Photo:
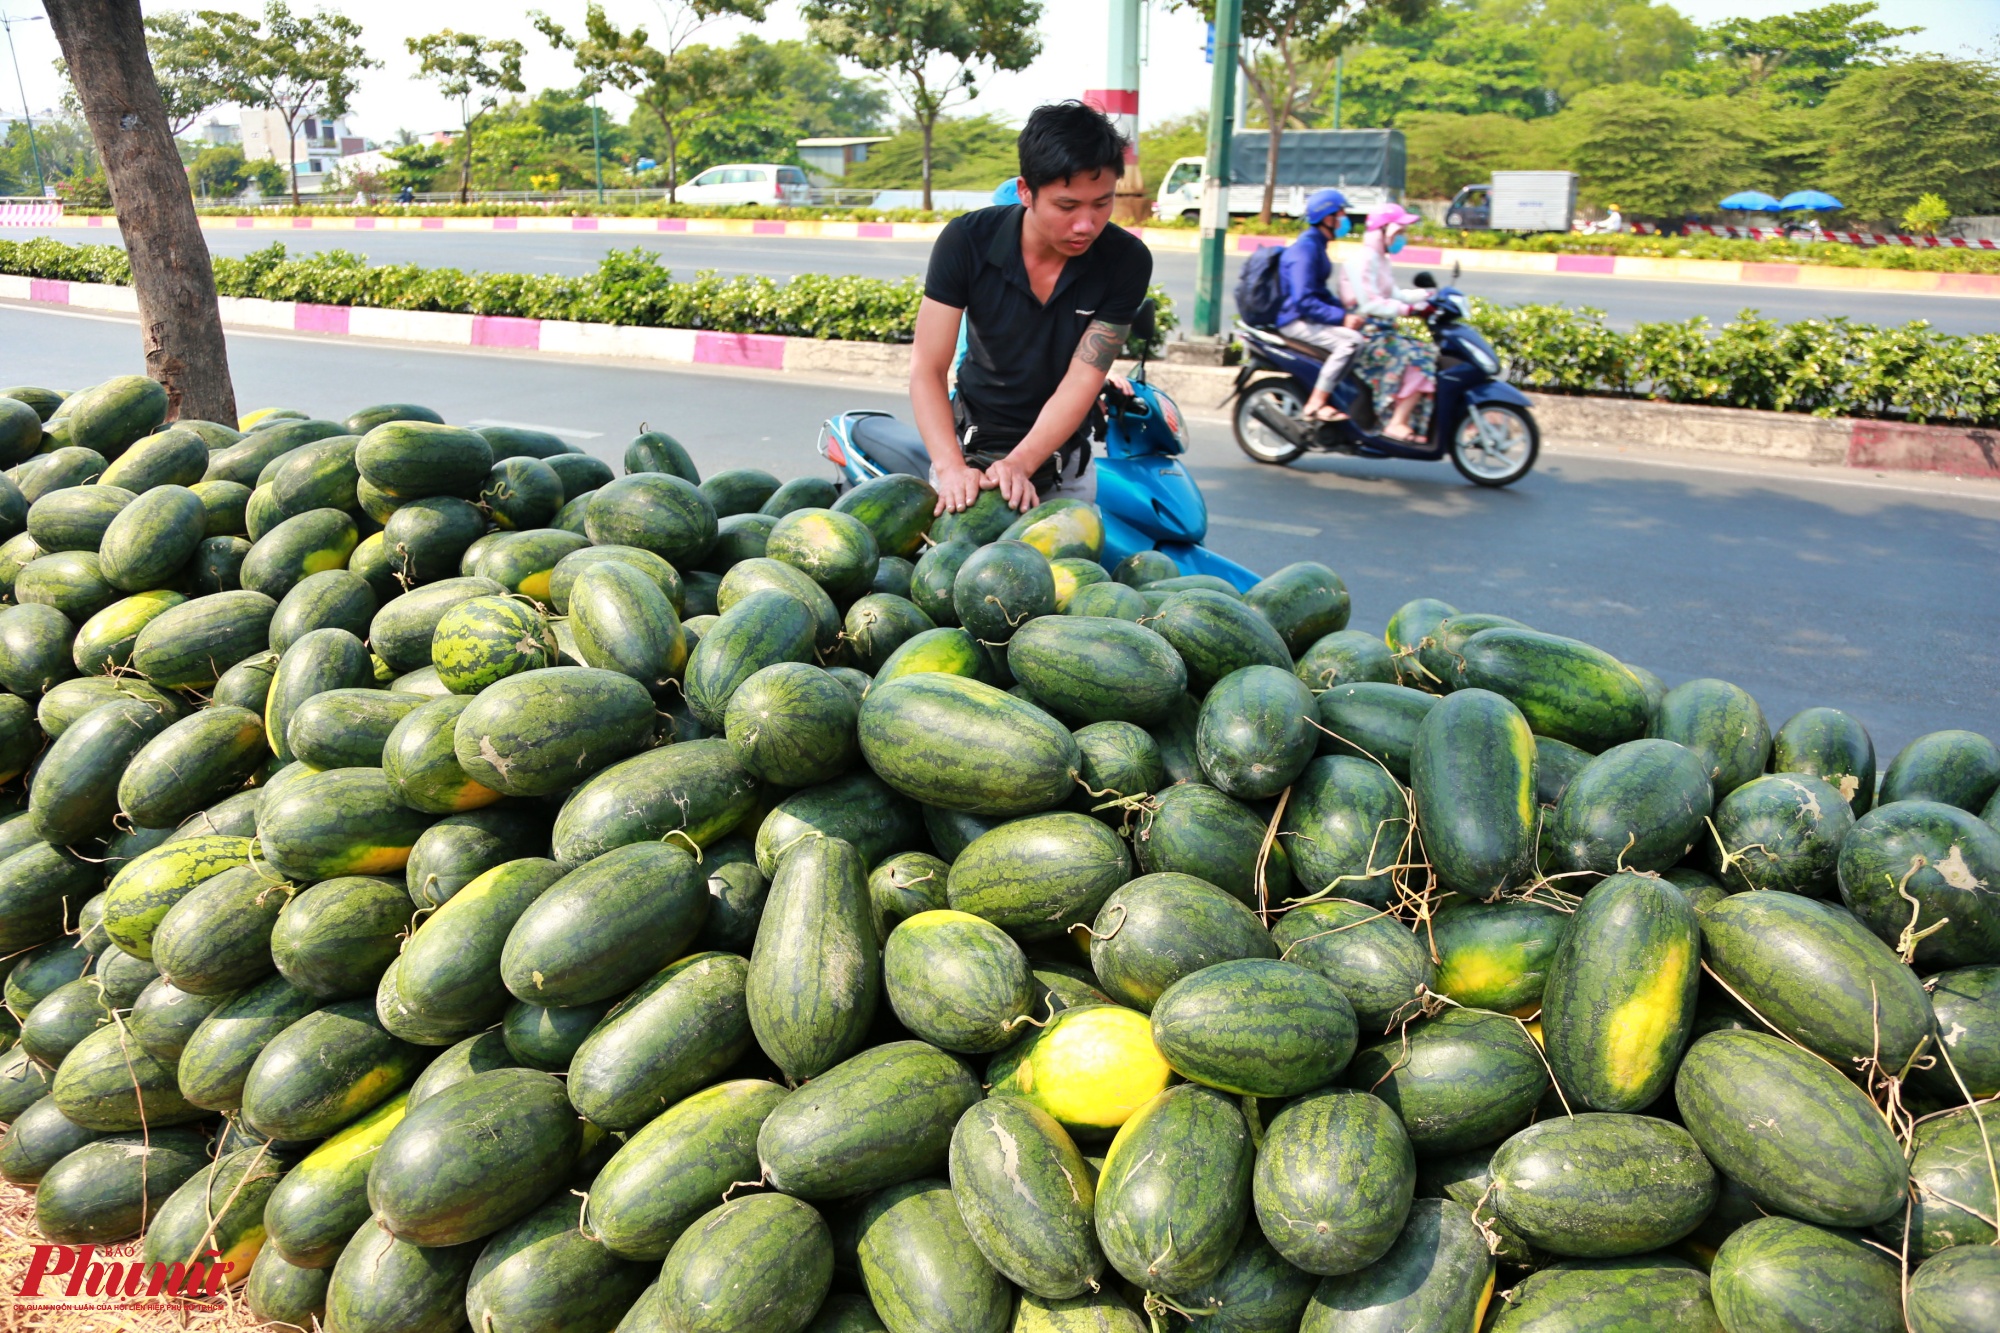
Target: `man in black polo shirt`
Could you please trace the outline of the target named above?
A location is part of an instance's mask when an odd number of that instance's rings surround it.
[[[1143,242],[1109,222],[1127,144],[1103,114],[1077,101],[1036,108],[1018,139],[1021,204],[985,208],[956,218],[941,233],[930,260],[912,354],[911,395],[916,423],[931,460],[940,513],[968,508],[982,489],[998,488],[1011,508],[1024,511],[1052,492],[1088,500],[1095,494],[1086,424],[1146,292],[1153,261]],[[947,384],[963,315],[969,348],[959,369],[955,402]]]

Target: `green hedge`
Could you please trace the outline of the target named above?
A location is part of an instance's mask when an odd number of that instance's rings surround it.
[[[1777,323],[1748,310],[1718,328],[1702,318],[1641,324],[1628,333],[1609,328],[1600,310],[1542,305],[1503,307],[1480,301],[1473,315],[1521,388],[1547,392],[1635,397],[1671,402],[1838,416],[2000,426],[2000,334],[1956,335],[1938,333],[1921,321],[1895,327],[1878,327],[1836,319]]]
[[[922,288],[916,277],[895,280],[802,273],[781,284],[762,276],[723,277],[706,270],[677,280],[652,251],[641,248],[607,253],[595,273],[584,276],[474,272],[409,264],[371,266],[358,254],[336,250],[291,257],[279,243],[239,258],[218,257],[213,262],[220,295],[344,306],[516,316],[585,322],[894,343],[911,341]],[[112,245],[71,245],[41,237],[27,242],[0,241],[0,272],[34,277],[125,285],[131,281],[127,252]],[[1168,294],[1155,287],[1162,335],[1177,325]]]

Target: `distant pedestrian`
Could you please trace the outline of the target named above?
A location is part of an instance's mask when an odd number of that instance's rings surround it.
[[[368,197],[364,189],[357,189],[352,203],[354,208],[359,209],[366,208],[369,202]]]
[[[414,193],[412,185],[406,184],[401,187],[395,201],[401,205],[408,205],[414,203]]]

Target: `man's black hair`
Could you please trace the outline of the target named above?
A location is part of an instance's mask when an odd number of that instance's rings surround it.
[[[1123,172],[1128,142],[1108,116],[1096,108],[1075,100],[1038,106],[1029,117],[1018,139],[1019,172],[1031,193],[1052,182],[1103,171]]]

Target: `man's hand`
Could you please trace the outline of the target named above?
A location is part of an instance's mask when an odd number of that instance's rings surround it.
[[[1011,454],[990,465],[985,474],[983,486],[1000,490],[1009,507],[1019,512],[1025,512],[1039,503],[1038,493],[1030,478],[1033,469],[1024,468]]]
[[[933,516],[962,512],[975,502],[980,492],[990,484],[979,470],[961,461],[955,465],[934,465],[935,487],[938,497]]]

